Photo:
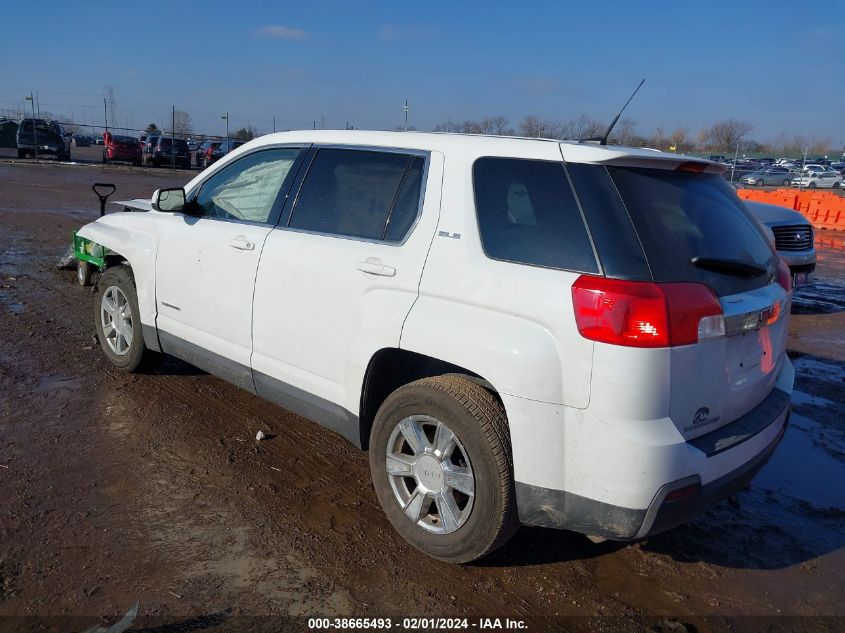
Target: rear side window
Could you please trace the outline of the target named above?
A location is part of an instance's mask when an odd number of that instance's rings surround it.
[[[646,255],[654,280],[658,282],[690,281],[706,283],[720,296],[744,292],[767,285],[776,273],[774,253],[764,234],[725,180],[719,174],[699,174],[658,169],[608,167],[608,171],[630,215]],[[695,258],[715,260],[728,260],[763,268],[765,273],[752,277],[740,274],[730,274],[696,266],[693,262]]]
[[[424,161],[422,157],[399,153],[336,149],[320,149],[312,162],[297,199],[289,224],[291,228],[373,240],[402,241],[417,215],[421,186],[421,177]]]
[[[556,162],[502,158],[481,158],[476,161],[473,168],[473,179],[477,215],[481,239],[485,253],[493,259],[580,272],[597,273],[598,267],[585,225],[562,162]]]

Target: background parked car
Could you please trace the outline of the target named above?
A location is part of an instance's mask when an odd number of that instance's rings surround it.
[[[764,185],[785,186],[789,185],[792,177],[788,169],[781,167],[771,167],[769,168],[749,173],[741,178],[742,183],[761,186]]]
[[[153,151],[160,137],[159,135],[150,135],[146,137],[142,148],[143,154],[143,162],[147,163],[151,163],[152,159]]]
[[[821,172],[819,173],[827,172],[831,172],[836,171],[825,165],[817,163],[806,163],[800,170],[805,173],[814,172]]]
[[[221,142],[218,147],[212,150],[206,157],[206,165],[209,165],[218,160],[230,152],[246,143],[247,141],[231,139]]]
[[[205,140],[199,147],[196,152],[195,162],[198,167],[203,168],[207,165],[212,152],[219,147],[221,142],[217,141]]]
[[[41,119],[23,119],[17,131],[17,143],[18,157],[23,158],[29,155],[34,156],[36,152],[36,141],[37,143],[37,154],[42,155],[50,154],[55,156],[57,160],[70,160],[71,135],[67,134],[58,122]]]
[[[113,135],[108,132],[104,135],[104,146],[102,154],[102,163],[118,161],[130,162],[136,165],[141,165],[142,161],[142,148],[139,140],[131,136]]]
[[[807,282],[810,274],[814,272],[816,265],[816,252],[814,246],[814,231],[812,226],[805,216],[798,212],[784,207],[759,202],[745,201],[745,204],[757,220],[771,231],[777,253],[789,267],[795,285],[799,285],[803,282]]]
[[[820,188],[832,188],[837,189],[842,186],[843,177],[836,172],[822,171],[811,171],[797,176],[792,181],[792,186],[811,188],[809,189]]]
[[[172,139],[169,137],[161,136],[157,138],[156,145],[152,148],[151,159],[154,166],[169,165],[173,163],[180,168],[187,169],[191,168],[190,152],[188,149],[187,142],[183,139]]]

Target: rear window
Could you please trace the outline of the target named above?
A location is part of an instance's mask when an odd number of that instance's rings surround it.
[[[125,136],[113,136],[113,142],[121,144],[126,144],[135,145],[139,142],[133,137]]]
[[[54,133],[54,131],[49,124],[43,121],[36,120],[36,124],[35,126],[37,134],[41,134],[48,135]],[[33,129],[33,124],[31,119],[29,120],[24,120],[21,125],[22,131],[31,133]]]
[[[598,266],[585,225],[562,162],[557,162],[490,157],[478,159],[473,166],[473,181],[480,236],[485,253],[493,259],[558,269],[592,273],[598,272]]]
[[[744,292],[767,285],[777,273],[774,253],[763,231],[742,204],[727,182],[719,174],[698,174],[658,169],[608,167],[608,171],[629,213],[647,258],[655,282],[693,281],[707,284],[720,296]],[[693,264],[694,258],[736,261],[766,269],[764,274],[750,278],[706,269]]]

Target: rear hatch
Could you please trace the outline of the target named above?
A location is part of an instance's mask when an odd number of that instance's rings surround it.
[[[763,231],[721,175],[707,163],[657,160],[634,160],[627,165],[621,159],[611,165],[568,165],[580,197],[607,277],[651,280],[658,285],[683,283],[702,284],[714,292],[724,317],[707,320],[705,331],[699,328],[698,342],[669,347],[670,418],[686,439],[695,438],[729,423],[756,407],[771,393],[785,354],[789,306],[788,276]],[[601,200],[594,195],[597,186],[605,191]]]

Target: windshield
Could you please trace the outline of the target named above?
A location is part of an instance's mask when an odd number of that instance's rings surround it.
[[[749,213],[725,180],[719,174],[699,174],[658,169],[608,167],[609,172],[631,217],[645,252],[654,280],[660,282],[695,281],[707,284],[720,296],[744,292],[770,284],[777,271],[776,257],[762,229]],[[726,260],[765,270],[765,274],[752,277],[728,274],[724,267],[700,266],[701,261]]]

